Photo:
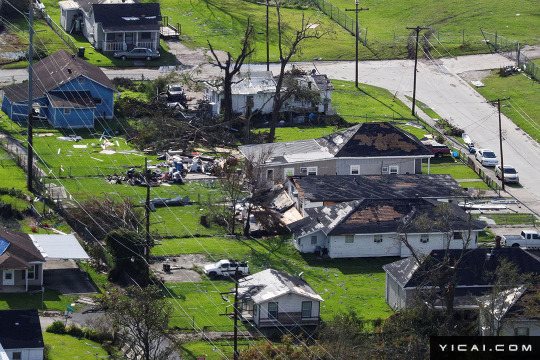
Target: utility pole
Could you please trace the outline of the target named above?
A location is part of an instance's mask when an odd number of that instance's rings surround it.
[[[501,174],[502,190],[505,191],[505,184],[504,165],[503,148],[502,135],[501,114],[501,104],[500,106],[501,101],[507,100],[510,98],[504,98],[502,99],[497,99],[493,101],[490,102],[493,103],[497,103],[498,113],[499,135],[500,150],[501,162]]]
[[[430,28],[428,27],[422,27],[419,26],[415,27],[406,27],[407,29],[416,31],[416,38],[415,59],[414,73],[413,94],[412,115],[415,116],[415,103],[416,91],[417,63],[418,51],[419,33],[421,30],[425,30]]]
[[[266,3],[259,2],[258,4],[265,6],[266,6],[266,65],[267,71],[270,71],[269,66],[269,14],[270,0],[266,0]]]
[[[358,87],[358,75],[359,71],[358,66],[358,56],[359,44],[358,46],[359,40],[359,30],[358,13],[361,11],[366,11],[370,9],[368,8],[358,8],[359,4],[359,0],[355,0],[355,9],[345,9],[345,11],[354,11],[356,15],[355,35],[356,47],[356,59],[355,80],[355,85],[357,89]]]
[[[34,32],[33,25],[34,18],[33,11],[33,0],[30,0],[29,7],[29,22],[30,26],[29,31],[29,66],[28,70],[29,74],[28,89],[28,123],[27,154],[27,188],[31,193],[33,190],[33,147],[33,106],[32,108],[33,100],[33,51],[33,36]]]
[[[230,294],[234,294],[233,312],[234,320],[234,332],[233,347],[234,345],[233,358],[235,360],[239,360],[238,343],[238,328],[237,324],[239,316],[238,305],[238,282],[240,273],[237,265],[234,273],[235,287],[234,291],[220,293],[223,300],[228,301],[223,295]],[[219,314],[223,316],[228,316],[230,313]]]
[[[147,192],[146,192],[145,215],[146,224],[145,245],[145,258],[148,269],[148,274],[149,270],[150,237],[150,174],[148,170],[148,160],[145,156],[145,175]]]

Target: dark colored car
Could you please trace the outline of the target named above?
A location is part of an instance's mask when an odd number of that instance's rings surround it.
[[[143,59],[150,60],[159,58],[160,56],[159,52],[146,48],[135,48],[129,51],[115,52],[114,55],[115,58],[121,58],[122,60],[131,59]]]
[[[451,151],[449,147],[431,140],[426,140],[428,141],[423,141],[423,143],[435,156],[440,158],[441,157],[446,154],[451,154]]]

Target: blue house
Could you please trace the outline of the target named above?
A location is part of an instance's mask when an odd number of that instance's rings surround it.
[[[115,88],[111,81],[100,68],[85,61],[63,50],[61,50],[36,63],[33,68],[33,76],[34,80],[32,106],[40,109],[39,119],[46,120],[55,128],[93,128],[96,119],[109,119],[113,117]],[[4,87],[4,97],[1,110],[13,121],[26,121],[28,117],[28,83],[21,83]]]

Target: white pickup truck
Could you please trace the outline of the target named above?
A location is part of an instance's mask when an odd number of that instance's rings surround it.
[[[219,276],[233,276],[237,268],[240,275],[249,275],[249,267],[246,262],[238,262],[234,260],[220,260],[218,262],[204,266],[204,273],[211,278]]]
[[[502,236],[502,244],[507,246],[514,247],[536,248],[540,248],[540,234],[535,230],[523,230],[520,235],[506,235]]]

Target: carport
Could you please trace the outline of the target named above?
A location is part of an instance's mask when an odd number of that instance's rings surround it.
[[[79,266],[77,260],[84,260],[86,263],[86,273],[88,273],[88,266],[90,257],[82,247],[74,235],[42,234],[30,234],[29,236],[42,255],[53,267],[47,270],[47,287],[55,288],[63,294],[84,293],[95,292],[95,288],[90,283],[83,275]],[[56,260],[75,260],[77,266],[74,265],[64,266],[62,261],[57,262]]]

